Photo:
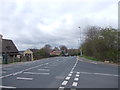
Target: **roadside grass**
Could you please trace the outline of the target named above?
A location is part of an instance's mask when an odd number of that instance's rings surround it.
[[[83,57],[90,60],[96,61],[100,61],[100,60],[94,57],[86,56],[84,55],[79,57]]]

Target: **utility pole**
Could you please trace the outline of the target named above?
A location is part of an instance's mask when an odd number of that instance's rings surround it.
[[[81,29],[82,28],[78,27],[80,30],[80,40],[82,43],[82,40]],[[82,46],[81,44],[80,52],[80,56],[84,56],[82,54]]]

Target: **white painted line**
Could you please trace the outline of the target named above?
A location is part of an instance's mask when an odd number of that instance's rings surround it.
[[[9,75],[1,76],[0,79],[3,78],[8,77],[14,75],[12,74],[7,74]]]
[[[68,82],[69,81],[63,81],[61,85],[66,85]]]
[[[46,68],[50,68],[48,67],[43,67]]]
[[[18,80],[33,80],[33,78],[27,78],[21,77],[17,77]]]
[[[76,66],[78,62],[78,60],[76,60],[76,62],[71,70],[72,73],[73,71]]]
[[[72,74],[68,74],[68,76],[72,76]]]
[[[23,72],[26,74],[36,74],[39,75],[37,74],[49,75],[51,73],[42,73],[30,72]]]
[[[66,80],[69,80],[70,78],[71,77],[66,77]]]
[[[77,82],[73,82],[72,86],[76,87],[78,84]]]
[[[19,71],[20,72],[28,71],[29,70],[39,67],[43,65],[47,65],[45,64],[47,63],[36,66],[32,67]],[[16,72],[14,73],[12,73],[4,76],[0,76],[0,80],[2,78],[4,78],[15,75],[19,74],[21,73]],[[52,60],[51,62],[53,62]]]
[[[64,90],[65,87],[59,87],[59,89],[57,90]]]
[[[39,69],[37,70],[44,71],[51,71],[48,69]]]
[[[119,77],[118,76],[120,75],[110,74],[101,73],[97,73],[85,72],[80,72],[84,74],[89,74],[100,75],[113,76]]]
[[[80,73],[87,74],[91,74],[93,73],[87,72],[82,72]]]
[[[73,72],[70,72],[71,75]]]
[[[15,88],[17,87],[7,86],[0,86],[0,88]]]
[[[79,77],[79,75],[76,75],[76,77]]]
[[[74,78],[74,81],[78,81],[80,79],[78,78]]]
[[[22,71],[20,71],[15,73],[12,75],[16,75],[22,73]]]
[[[78,74],[80,74],[80,72],[75,72]]]
[[[119,75],[110,74],[98,73],[93,73],[97,75],[101,75],[112,76],[117,76]]]

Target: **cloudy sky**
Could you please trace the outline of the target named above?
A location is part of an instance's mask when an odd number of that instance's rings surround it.
[[[65,45],[70,48],[78,48],[79,28],[80,25],[82,32],[84,32],[84,28],[89,25],[94,25],[102,27],[106,27],[111,26],[115,28],[119,27],[118,26],[118,0],[0,0],[0,32],[3,36],[3,38],[12,39],[19,50],[24,50],[30,48],[40,48],[44,46],[45,44],[49,44],[54,47],[54,46]]]

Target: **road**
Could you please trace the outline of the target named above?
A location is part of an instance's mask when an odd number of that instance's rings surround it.
[[[33,61],[21,63],[19,63],[8,65],[3,66],[2,71],[2,76],[0,76],[0,79],[2,79],[2,84],[0,87],[3,88],[58,88],[58,90],[62,90],[65,88],[73,88],[71,89],[80,88],[118,88],[118,67],[115,65],[104,64],[91,61],[90,62],[86,60],[79,58],[81,59],[76,59],[78,58],[74,56],[72,57],[56,57],[44,59]]]

